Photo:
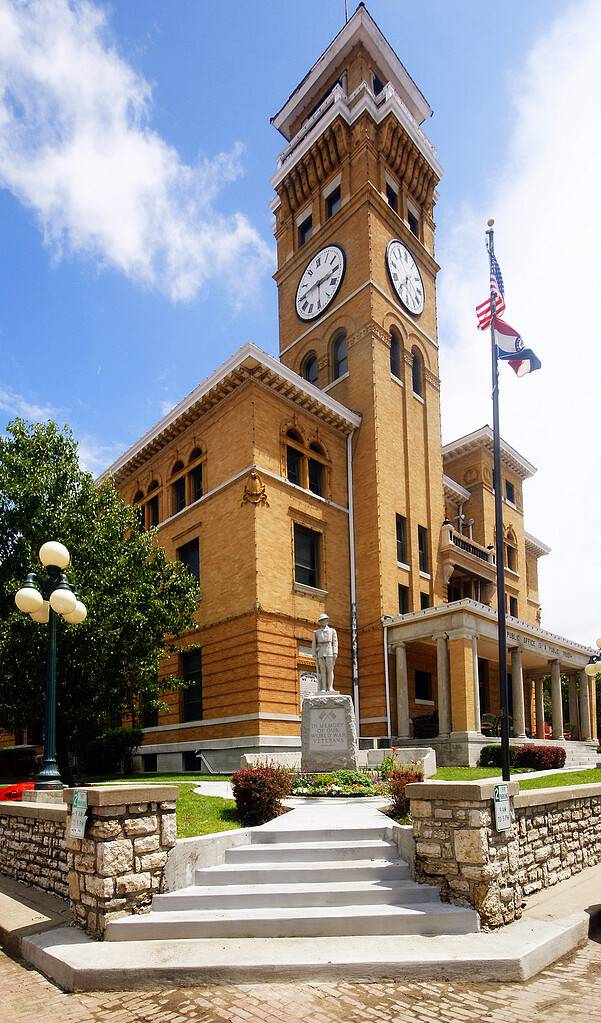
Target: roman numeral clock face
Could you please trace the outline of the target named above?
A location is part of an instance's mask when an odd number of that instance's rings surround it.
[[[424,287],[420,272],[414,258],[408,248],[398,240],[392,240],[387,244],[386,255],[386,263],[389,275],[394,289],[403,306],[414,315],[420,315],[424,308]]]
[[[309,263],[302,274],[296,293],[296,313],[301,320],[308,321],[315,319],[321,315],[334,299],[341,285],[345,269],[345,254],[339,246],[329,245],[318,252]]]

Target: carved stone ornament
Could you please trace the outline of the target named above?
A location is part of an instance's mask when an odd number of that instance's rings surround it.
[[[486,484],[492,487],[492,473],[489,467],[485,466],[483,469],[483,478]]]
[[[246,480],[243,498],[241,504],[249,503],[255,505],[264,505],[269,508],[269,503],[265,486],[260,475],[256,470],[252,470]]]
[[[476,483],[479,477],[478,469],[474,466],[467,468],[464,474],[464,483],[467,488],[475,483]]]

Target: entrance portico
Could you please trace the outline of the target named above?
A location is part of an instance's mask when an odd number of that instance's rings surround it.
[[[395,660],[393,683],[396,687],[396,716],[391,729],[402,745],[423,744],[425,740],[436,749],[439,764],[476,765],[482,746],[497,741],[492,723],[500,713],[496,610],[469,598],[387,620],[388,648]],[[516,619],[510,619],[506,633],[509,653],[511,735],[517,744],[545,740],[564,745],[573,763],[586,762],[597,743],[595,691],[584,671],[591,652],[588,648]],[[552,731],[545,725],[543,678],[551,676]],[[569,721],[564,720],[561,684],[562,675],[569,677]],[[431,678],[430,692],[424,691],[424,678]]]

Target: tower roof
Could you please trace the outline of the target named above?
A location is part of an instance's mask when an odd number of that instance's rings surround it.
[[[443,464],[477,449],[483,448],[493,453],[493,432],[489,424],[485,426],[443,446],[442,450],[443,458]],[[532,477],[536,472],[536,467],[514,448],[501,438],[501,459],[503,464],[512,471],[522,480]]]
[[[356,11],[332,41],[292,93],[281,109],[271,118],[271,122],[289,142],[292,132],[292,124],[303,107],[308,107],[318,98],[333,67],[344,59],[357,43],[362,43],[380,70],[392,84],[418,124],[422,124],[432,113],[432,109],[364,5],[360,3]]]

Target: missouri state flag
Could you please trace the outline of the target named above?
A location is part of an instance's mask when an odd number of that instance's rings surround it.
[[[508,362],[518,376],[522,376],[541,368],[541,363],[533,351],[525,346],[520,334],[511,326],[496,316],[494,322],[494,330],[497,348],[498,358]]]

